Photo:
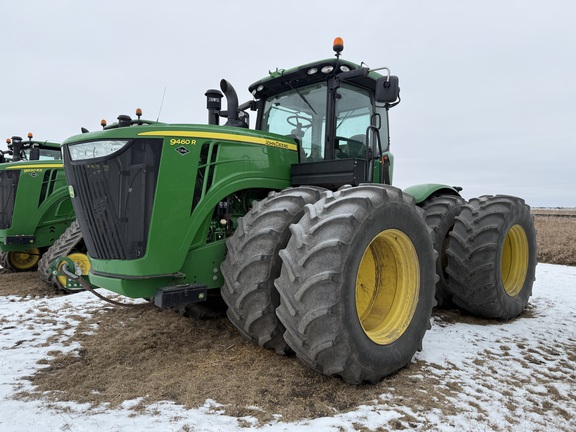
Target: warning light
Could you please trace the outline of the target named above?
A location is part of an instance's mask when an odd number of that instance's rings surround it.
[[[344,46],[343,39],[340,37],[336,37],[334,40],[333,45],[333,49],[336,53],[336,57],[338,58],[343,50]]]

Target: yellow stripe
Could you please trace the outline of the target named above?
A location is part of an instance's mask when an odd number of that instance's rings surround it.
[[[287,142],[256,137],[255,137],[224,133],[205,132],[193,131],[152,131],[148,132],[144,132],[137,134],[140,136],[161,136],[190,137],[210,139],[244,142],[253,144],[264,145],[273,147],[277,147],[293,151],[297,151],[297,145]]]
[[[22,165],[18,165],[6,167],[7,170],[12,169],[19,169],[40,168],[61,168],[63,167],[63,163],[54,163],[50,164],[36,164]]]

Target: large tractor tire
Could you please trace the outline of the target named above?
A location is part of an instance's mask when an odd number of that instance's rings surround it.
[[[0,253],[0,265],[9,272],[24,272],[33,270],[37,265],[41,256],[41,251],[37,248],[24,251],[13,251]]]
[[[451,294],[448,287],[449,281],[449,275],[446,273],[447,261],[446,249],[447,251],[450,239],[449,233],[453,230],[456,216],[460,214],[462,207],[466,202],[462,197],[455,195],[444,195],[434,197],[425,201],[421,206],[425,211],[426,215],[426,222],[432,231],[432,239],[434,248],[438,253],[436,264],[436,271],[439,277],[436,287],[435,297],[438,307],[447,307],[452,305]]]
[[[68,292],[73,292],[83,290],[80,288],[71,289],[66,287],[66,278],[63,276],[54,276],[50,271],[50,266],[56,258],[69,257],[82,271],[82,275],[87,275],[90,268],[90,263],[85,250],[83,239],[79,224],[76,219],[43,255],[38,264],[38,272],[40,279],[50,285],[55,287],[60,290]]]
[[[345,187],[336,192],[326,192],[315,205],[307,205],[303,216],[297,224],[291,226],[292,236],[286,248],[280,253],[283,263],[281,274],[275,283],[281,298],[277,316],[286,328],[284,338],[302,361],[318,372],[330,376],[338,376],[348,383],[376,382],[409,364],[416,351],[421,350],[423,336],[430,326],[436,280],[434,251],[429,230],[424,219],[424,211],[416,206],[413,197],[392,186],[364,184],[357,187]]]
[[[317,202],[323,189],[314,187],[298,187],[270,193],[268,197],[254,204],[252,208],[238,223],[238,227],[234,233],[227,241],[227,255],[221,266],[225,282],[220,292],[228,307],[227,316],[244,337],[263,347],[275,350],[279,354],[290,352],[289,348],[283,338],[284,328],[274,313],[279,304],[279,296],[273,282],[280,274],[282,263],[278,253],[286,246],[290,237],[289,226],[302,218],[305,204]]]
[[[447,254],[448,258],[447,272],[451,278],[449,287],[452,293],[454,303],[463,310],[480,317],[508,320],[517,316],[524,310],[532,293],[537,257],[536,233],[530,209],[521,198],[506,196],[486,196],[470,200],[469,205],[464,205],[461,213],[456,220]]]

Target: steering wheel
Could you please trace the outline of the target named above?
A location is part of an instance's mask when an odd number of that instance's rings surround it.
[[[292,126],[293,126],[299,129],[306,129],[312,126],[312,120],[308,118],[302,117],[298,115],[294,115],[287,117],[286,121]],[[303,123],[300,122],[302,119]]]

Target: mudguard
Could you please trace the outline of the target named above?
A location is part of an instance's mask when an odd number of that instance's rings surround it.
[[[404,189],[404,192],[409,194],[413,196],[417,204],[422,202],[433,196],[442,195],[448,195],[461,196],[460,192],[463,188],[456,186],[451,186],[443,184],[436,184],[432,183],[430,184],[424,184],[414,185]]]

